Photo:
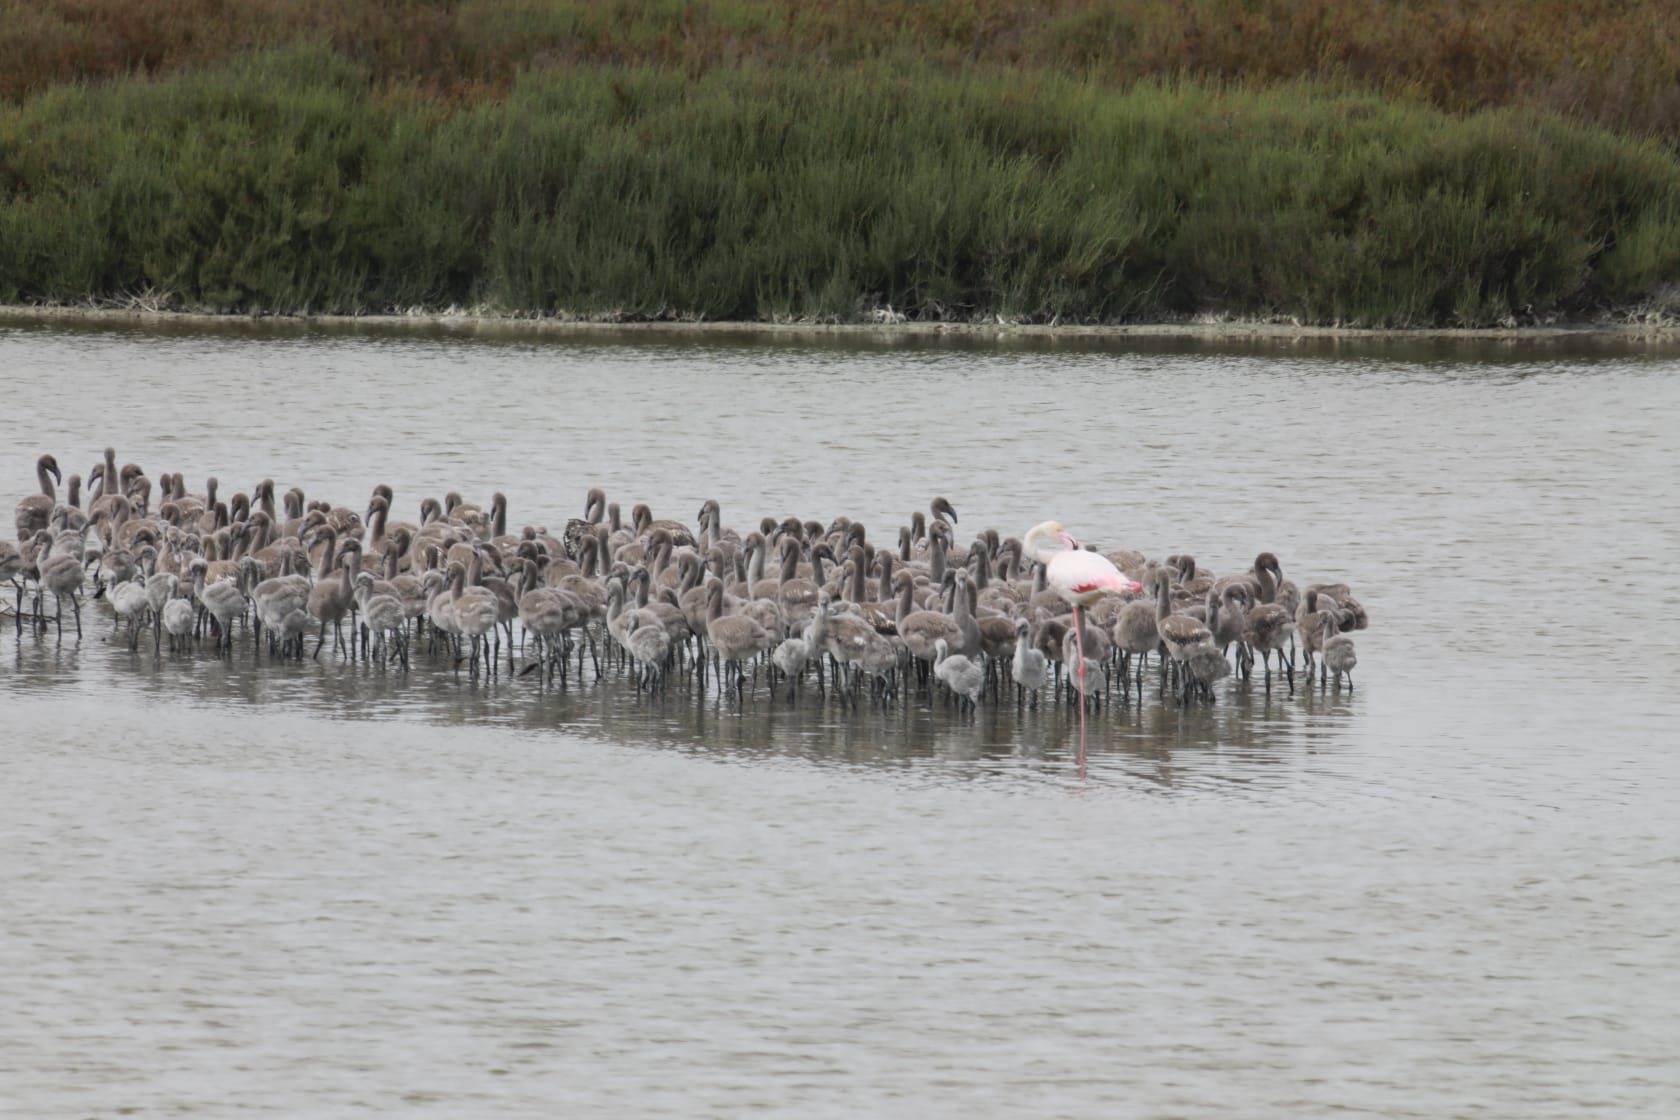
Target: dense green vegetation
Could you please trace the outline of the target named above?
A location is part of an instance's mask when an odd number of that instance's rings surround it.
[[[323,45],[284,47],[150,76],[48,86],[0,108],[0,302],[66,302],[154,297],[171,306],[237,311],[356,312],[453,305],[604,316],[851,320],[887,306],[915,318],[1117,322],[1215,311],[1376,325],[1476,325],[1629,305],[1680,276],[1680,162],[1664,143],[1520,108],[1451,114],[1421,102],[1320,83],[1286,82],[1261,89],[1179,80],[1128,85],[991,62],[911,61],[884,51],[827,66],[745,58],[728,65],[674,66],[652,47],[647,65],[612,58],[521,70],[498,91],[449,96]]]

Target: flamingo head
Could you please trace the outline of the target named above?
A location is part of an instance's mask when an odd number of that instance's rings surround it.
[[[1023,537],[1023,553],[1026,557],[1039,563],[1047,563],[1051,554],[1077,545],[1066,531],[1062,523],[1058,521],[1046,521],[1034,526]]]

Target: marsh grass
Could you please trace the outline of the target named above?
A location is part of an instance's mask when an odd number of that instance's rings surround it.
[[[1183,81],[1117,89],[1100,81],[969,65],[956,73],[877,60],[827,68],[750,64],[691,72],[668,66],[580,65],[523,74],[499,97],[450,102],[387,83],[326,47],[291,47],[158,78],[54,87],[0,112],[0,301],[75,302],[168,291],[181,306],[235,311],[354,312],[454,305],[637,318],[857,320],[884,306],[920,319],[1109,322],[1212,312],[1364,325],[1485,325],[1634,303],[1680,273],[1680,163],[1664,146],[1521,109],[1450,115],[1419,103],[1304,83],[1251,91]]]

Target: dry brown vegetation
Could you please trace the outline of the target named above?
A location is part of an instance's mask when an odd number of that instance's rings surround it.
[[[468,100],[505,93],[517,73],[585,62],[679,67],[691,74],[753,62],[843,64],[874,58],[955,69],[974,63],[1058,72],[1126,85],[1148,77],[1185,77],[1255,86],[1304,79],[1348,84],[1457,111],[1510,105],[1546,110],[1623,131],[1680,141],[1680,23],[1671,0],[1134,0],[1125,4],[1072,0],[929,0],[841,0],[823,5],[794,0],[728,0],[703,6],[667,0],[560,3],[531,0],[146,0],[0,0],[0,97],[15,99],[64,81],[177,70],[212,63],[233,52],[304,42],[325,45],[370,69],[379,82],[420,86],[435,95]]]

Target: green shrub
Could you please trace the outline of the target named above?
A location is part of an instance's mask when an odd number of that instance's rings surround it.
[[[1636,301],[1680,274],[1680,161],[1659,145],[1520,110],[1452,116],[1416,103],[1299,84],[1254,92],[1184,83],[1117,90],[1097,82],[970,67],[958,76],[878,62],[826,69],[750,65],[690,75],[664,67],[587,66],[524,75],[503,98],[450,105],[373,82],[367,72],[322,48],[290,48],[187,74],[54,89],[0,113],[0,300],[81,301],[162,289],[189,306],[239,311],[356,312],[455,305],[635,317],[858,319],[885,305],[918,319],[1113,321],[1213,312],[1375,325],[1477,325]]]

